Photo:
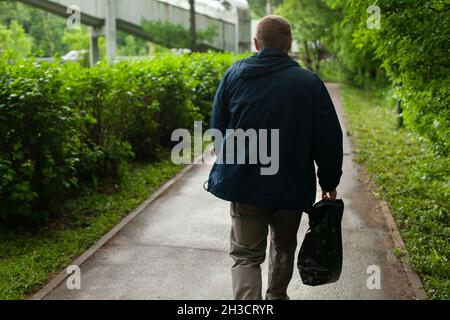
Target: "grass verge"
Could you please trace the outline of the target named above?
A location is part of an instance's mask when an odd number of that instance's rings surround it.
[[[437,155],[433,152],[433,146],[431,142],[408,130],[396,128],[396,115],[393,103],[378,93],[362,91],[346,86],[342,86],[342,96],[350,131],[356,146],[356,160],[365,166],[377,186],[374,192],[376,196],[389,202],[393,214],[409,253],[411,265],[421,278],[429,299],[450,299],[450,267],[449,263],[450,247],[450,221],[449,217],[450,207],[450,158]]]
[[[138,206],[165,182],[182,170],[183,166],[173,164],[168,154],[163,161],[149,165],[132,166],[127,172],[119,190],[114,192],[105,193],[89,191],[70,201],[64,206],[62,218],[52,224],[35,230],[1,232],[0,237],[0,299],[21,299],[40,288],[49,278],[53,273],[58,272],[97,241],[131,211]]]

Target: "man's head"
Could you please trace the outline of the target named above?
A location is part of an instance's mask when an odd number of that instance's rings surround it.
[[[280,16],[274,15],[270,15],[265,17],[258,23],[256,32],[256,36],[254,39],[256,49],[260,51],[265,48],[273,48],[281,50],[287,53],[291,50],[292,40],[291,25],[286,19]]]

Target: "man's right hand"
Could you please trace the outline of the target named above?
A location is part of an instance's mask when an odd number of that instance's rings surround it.
[[[322,199],[325,200],[336,200],[337,196],[337,190],[329,191],[322,190]]]

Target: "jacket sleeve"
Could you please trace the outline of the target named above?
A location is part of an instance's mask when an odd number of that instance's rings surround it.
[[[225,74],[221,81],[215,96],[213,104],[211,120],[211,129],[218,129],[222,134],[223,137],[227,128],[230,118],[227,93],[226,86],[227,88],[227,82],[228,76],[230,72],[230,68]]]
[[[322,80],[318,79],[314,92],[313,111],[313,156],[318,168],[317,174],[321,188],[326,191],[334,191],[339,184],[342,173],[343,151],[343,144],[342,131],[336,111],[330,96]]]

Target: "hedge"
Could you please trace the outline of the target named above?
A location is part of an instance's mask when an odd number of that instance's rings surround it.
[[[209,114],[214,94],[223,73],[236,58],[233,54],[199,53],[190,55],[166,55],[143,61],[123,62],[113,65],[102,62],[91,68],[84,68],[77,64],[39,63],[31,59],[19,61],[13,64],[0,57],[0,155],[0,223],[15,220],[35,221],[45,219],[67,198],[84,188],[106,183],[120,183],[123,169],[129,162],[150,162],[158,160],[159,149],[171,146],[170,137],[175,128],[192,128],[194,120],[209,121]]]

